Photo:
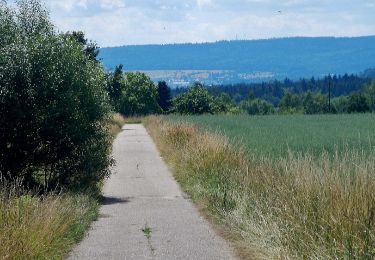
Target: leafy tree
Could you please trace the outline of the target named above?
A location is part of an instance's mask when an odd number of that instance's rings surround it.
[[[213,101],[213,97],[209,94],[207,88],[203,87],[200,83],[196,83],[191,87],[190,87],[188,91],[179,95],[173,99],[173,111],[178,113],[185,114],[197,114],[212,113],[213,111],[211,105]]]
[[[349,96],[348,103],[348,112],[351,113],[362,113],[370,111],[370,107],[368,106],[367,101],[365,95],[359,92],[354,92]]]
[[[18,9],[9,8],[11,21],[18,36],[13,37],[11,31],[5,44],[0,47],[0,173],[3,177],[11,179],[18,178],[23,178],[26,186],[43,184],[47,190],[58,187],[74,189],[78,188],[95,187],[97,182],[109,174],[108,166],[112,163],[108,153],[110,142],[106,125],[109,114],[108,98],[105,89],[105,82],[104,73],[101,67],[86,56],[82,51],[82,46],[70,37],[56,34],[49,20],[47,11],[37,0],[24,0],[18,2]]]
[[[160,81],[162,82],[158,82],[158,103],[162,110],[165,112],[169,111],[169,110],[171,106],[171,90],[170,88],[165,81]]]
[[[303,106],[301,101],[298,95],[295,95],[288,91],[287,90],[284,94],[284,95],[279,104],[279,111],[282,113],[294,113],[303,112]]]
[[[138,72],[134,73],[130,73],[126,73],[122,83],[123,85],[122,95],[120,99],[120,103],[119,107],[122,114],[127,116],[140,115],[145,115],[162,112],[158,102],[158,95],[156,87],[152,81],[146,74]]]
[[[71,36],[74,39],[82,46],[82,49],[89,58],[93,61],[98,62],[97,58],[99,54],[99,47],[96,43],[85,38],[85,34],[81,31],[74,31],[71,33],[68,32],[67,35]]]
[[[225,93],[222,93],[218,96],[213,98],[211,105],[212,112],[215,113],[235,114],[237,114],[239,113],[239,109],[238,108],[229,95]]]
[[[320,93],[313,93],[309,91],[309,92],[303,94],[301,98],[303,107],[306,114],[316,114],[328,112],[327,101],[327,96]]]
[[[7,5],[5,1],[0,1],[0,46],[4,46],[12,42],[16,36],[17,34],[16,30],[17,28],[15,19],[14,15],[12,11]]]
[[[333,112],[338,113],[348,113],[349,104],[349,100],[348,96],[340,96],[333,99],[332,100],[332,104]]]

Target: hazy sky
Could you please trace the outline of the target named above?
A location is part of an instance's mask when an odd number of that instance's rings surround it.
[[[197,42],[236,39],[252,39],[295,36],[348,36],[375,35],[375,0],[254,0],[93,0],[45,0],[46,3],[52,14],[52,18],[60,31],[74,30],[83,30],[90,39],[94,39],[101,47],[135,44],[166,43]]]

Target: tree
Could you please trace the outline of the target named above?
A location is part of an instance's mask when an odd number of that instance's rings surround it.
[[[305,113],[308,114],[315,114],[324,113],[328,112],[327,99],[326,95],[324,95],[320,93],[313,93],[309,91],[301,96],[303,108]]]
[[[375,82],[374,80],[371,84],[365,87],[364,92],[365,98],[366,96],[367,103],[369,107],[372,111],[375,111]]]
[[[129,73],[126,73],[122,83],[123,85],[122,95],[120,99],[119,109],[122,114],[128,116],[141,115],[145,115],[162,112],[158,102],[158,95],[156,87],[150,78],[146,74],[138,72],[134,73],[133,72]]]
[[[86,40],[85,34],[81,31],[74,31],[71,33],[68,32],[67,35],[71,36],[74,39],[82,46],[82,49],[87,56],[93,61],[98,62],[97,58],[99,54],[99,49],[100,49],[96,43],[87,39]]]
[[[332,100],[332,104],[333,112],[338,113],[348,113],[349,104],[349,100],[348,96],[340,96],[333,99]]]
[[[162,110],[165,112],[169,111],[169,110],[171,106],[171,90],[170,88],[165,81],[160,81],[162,82],[158,82],[158,103]]]
[[[20,37],[9,37],[6,44],[0,46],[0,172],[3,177],[10,179],[21,178],[26,186],[41,185],[48,189],[53,189],[57,187],[73,189],[95,187],[97,183],[109,174],[110,157],[108,153],[110,142],[106,124],[110,111],[105,86],[104,73],[100,65],[88,58],[82,51],[81,45],[70,37],[58,34],[54,32],[45,9],[38,1],[32,0],[18,1],[18,8],[10,11],[14,23],[15,31],[19,32]]]
[[[211,105],[212,112],[215,113],[235,114],[237,114],[239,113],[239,109],[238,108],[229,95],[225,93],[221,93],[219,96],[213,97],[213,99]]]
[[[285,91],[284,95],[279,104],[279,111],[282,113],[290,113],[303,112],[303,106],[301,101],[298,95],[295,95],[288,91]]]
[[[196,114],[213,113],[211,105],[213,101],[213,97],[209,94],[207,88],[203,87],[200,83],[196,83],[191,87],[190,87],[188,91],[179,95],[173,99],[173,111],[178,113],[185,114]]]
[[[107,74],[107,89],[112,105],[117,112],[119,109],[119,103],[122,93],[124,87],[123,80],[123,65],[119,64],[121,65],[116,66],[116,67],[113,73],[111,73]]]
[[[359,92],[354,92],[349,96],[348,103],[348,112],[351,113],[364,113],[370,111],[370,107],[368,106],[367,101],[365,95]]]

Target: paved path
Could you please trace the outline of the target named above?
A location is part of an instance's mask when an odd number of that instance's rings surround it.
[[[190,201],[186,199],[161,158],[151,138],[142,125],[126,125],[115,141],[113,151],[113,155],[117,162],[114,173],[104,186],[104,201],[100,211],[100,218],[94,224],[88,235],[71,253],[70,259],[190,259],[234,259],[232,252],[224,240],[217,236],[206,221],[201,217]],[[144,233],[145,228],[150,228],[151,232],[149,240]]]

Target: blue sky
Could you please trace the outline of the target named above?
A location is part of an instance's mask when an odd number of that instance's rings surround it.
[[[87,34],[88,38],[93,39],[102,47],[135,44],[198,42],[208,42],[220,40],[241,39],[253,39],[298,36],[350,36],[375,35],[375,0],[284,0],[166,0],[46,0],[45,2],[50,10],[53,21],[61,31],[74,30],[82,30]]]

